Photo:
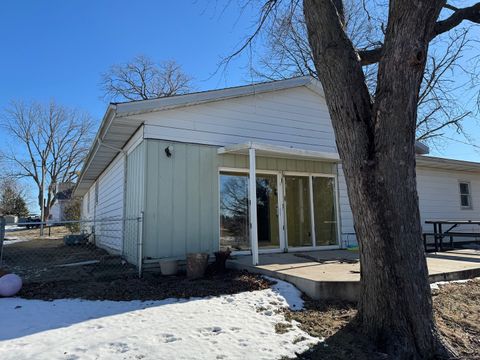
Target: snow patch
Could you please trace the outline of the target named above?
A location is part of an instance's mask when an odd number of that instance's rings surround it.
[[[447,281],[442,281],[430,284],[431,289],[438,289],[442,286],[449,284],[458,283],[465,283],[476,280],[480,279],[480,277],[476,278],[459,280]]]
[[[6,246],[11,245],[16,243],[27,242],[32,240],[27,238],[14,237],[4,238],[3,245]]]
[[[151,359],[275,359],[286,357],[294,357],[296,353],[305,351],[320,341],[300,329],[294,321],[290,331],[280,335],[275,332],[275,324],[286,321],[281,309],[300,310],[303,306],[300,292],[293,285],[274,279],[277,283],[269,289],[215,297],[188,299],[168,299],[160,301],[141,302],[87,301],[78,299],[50,301],[28,300],[18,298],[0,299],[0,359],[4,360],[29,358],[42,359],[115,359],[120,358]]]

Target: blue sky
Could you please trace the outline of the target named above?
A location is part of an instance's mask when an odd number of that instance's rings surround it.
[[[139,0],[135,1],[119,0],[99,0],[95,1],[63,0],[35,1],[17,0],[0,2],[0,32],[1,36],[0,77],[0,108],[4,108],[11,99],[36,100],[46,102],[53,98],[61,104],[89,111],[95,119],[100,120],[106,108],[99,85],[100,75],[112,64],[124,62],[139,54],[143,54],[155,60],[175,59],[183,66],[185,71],[195,77],[195,87],[199,90],[242,84],[250,80],[246,70],[247,56],[232,63],[227,72],[214,74],[221,58],[231,53],[252,27],[256,18],[255,9],[248,9],[240,16],[236,1],[224,8],[226,1],[188,0],[167,1]],[[463,145],[457,142],[450,142],[440,151],[434,151],[435,155],[475,161],[480,161],[480,151],[469,145]],[[466,127],[472,138],[480,140],[480,124],[470,121]],[[459,94],[471,98],[473,94]],[[452,134],[447,134],[451,137],[462,139]]]
[[[223,6],[208,1],[128,1],[124,0],[108,1],[51,0],[47,1],[20,0],[0,2],[0,31],[2,35],[0,63],[0,105],[4,106],[11,99],[31,99],[45,101],[54,98],[60,103],[85,109],[98,119],[102,116],[106,106],[104,101],[100,99],[101,93],[99,87],[100,74],[113,64],[124,62],[139,54],[144,54],[156,60],[176,59],[184,68],[186,72],[194,76],[199,89],[213,88],[244,83],[244,71],[231,68],[226,76],[217,75],[211,78],[221,57],[230,53],[248,29],[248,21],[238,22],[238,8],[231,6],[222,14]],[[243,20],[247,20],[254,14],[246,14]]]

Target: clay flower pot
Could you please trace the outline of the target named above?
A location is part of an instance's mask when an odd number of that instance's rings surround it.
[[[187,255],[187,277],[191,279],[195,279],[200,278],[204,276],[208,265],[209,254],[205,253],[192,253]]]

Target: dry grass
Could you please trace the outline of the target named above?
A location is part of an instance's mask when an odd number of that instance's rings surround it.
[[[437,325],[443,336],[464,359],[480,359],[480,279],[464,283],[454,283],[440,287],[440,290],[434,290],[433,301]]]
[[[288,311],[286,315],[287,319],[299,322],[302,329],[314,336],[325,339],[324,343],[317,346],[309,352],[299,355],[299,359],[356,359],[363,360],[388,359],[386,354],[377,352],[358,330],[355,321],[356,310],[354,304],[340,303],[325,303],[307,300],[305,311],[297,312]],[[480,278],[466,283],[453,283],[443,286],[438,290],[433,290],[433,300],[435,316],[438,328],[444,338],[456,351],[462,359],[480,359]]]
[[[44,237],[40,236],[40,228],[29,229],[25,229],[12,231],[6,233],[6,238],[27,238],[31,240],[48,239],[59,239],[66,235],[71,234],[70,230],[69,230],[64,226],[55,226],[51,227],[46,227],[44,230]]]

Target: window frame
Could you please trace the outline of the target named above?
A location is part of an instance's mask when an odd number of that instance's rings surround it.
[[[464,210],[473,210],[472,197],[471,181],[458,180],[458,189],[460,204],[461,209]],[[467,196],[468,201],[468,205],[466,206],[462,204],[462,198],[463,196]],[[462,193],[461,189],[462,185],[467,185],[468,189],[468,193]]]
[[[341,214],[338,173],[307,172],[303,171],[269,170],[260,169],[256,169],[256,175],[269,174],[277,174],[278,186],[281,190],[278,197],[279,205],[280,248],[281,249],[269,249],[259,250],[259,253],[267,253],[303,251],[312,250],[320,250],[337,249],[341,248],[342,239],[341,238]],[[337,245],[329,245],[317,246],[314,232],[312,233],[313,239],[313,246],[303,247],[288,247],[287,242],[286,216],[284,206],[284,195],[285,187],[283,183],[284,176],[305,176],[309,177],[309,183],[311,187],[313,178],[314,177],[334,178],[334,189],[336,216],[337,227],[336,225]],[[218,243],[218,249],[220,249],[220,178],[221,172],[241,173],[249,175],[249,169],[242,167],[233,167],[219,166],[217,169],[217,183],[218,189],[217,208],[218,214],[217,219]],[[233,252],[237,255],[251,254],[251,250],[242,250]],[[312,212],[312,232],[315,225]],[[310,197],[313,201],[313,194],[311,191]],[[310,208],[311,210],[312,203],[310,203]]]

